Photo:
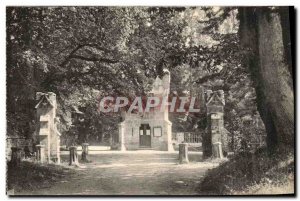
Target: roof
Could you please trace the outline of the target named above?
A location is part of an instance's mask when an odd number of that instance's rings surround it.
[[[209,99],[209,100],[206,105],[214,104],[215,105],[219,105],[217,104],[221,105],[225,105],[225,103],[223,101],[216,92],[213,92],[213,94]]]
[[[50,104],[50,106],[54,107],[53,103],[51,101],[46,95],[47,94],[44,94],[38,103],[35,107],[36,109],[39,108],[40,104],[44,102],[45,101]]]

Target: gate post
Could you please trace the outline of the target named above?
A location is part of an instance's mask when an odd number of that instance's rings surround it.
[[[189,163],[188,154],[188,144],[186,143],[183,143],[179,144],[179,162],[180,164]]]
[[[126,151],[125,144],[125,126],[124,122],[123,122],[119,124],[119,138],[120,148],[119,146],[120,151]]]
[[[76,146],[71,146],[70,148],[69,146],[70,155],[70,159],[69,163],[70,167],[72,165],[78,165],[78,161],[77,148]]]

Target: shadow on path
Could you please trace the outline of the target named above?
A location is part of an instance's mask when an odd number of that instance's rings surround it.
[[[179,165],[177,159],[178,153],[155,153],[151,154],[142,152],[133,154],[118,152],[120,153],[109,153],[93,155],[89,155],[90,163],[82,164],[78,167],[72,167],[76,170],[76,174],[72,174],[71,178],[64,178],[50,187],[46,188],[38,189],[28,192],[21,192],[22,195],[193,195],[197,194],[197,187],[206,170],[212,168],[218,164],[200,162],[192,162],[189,164]],[[191,157],[201,161],[202,156],[195,152]],[[62,156],[63,161],[67,160],[68,156]],[[62,164],[67,166],[67,163]]]

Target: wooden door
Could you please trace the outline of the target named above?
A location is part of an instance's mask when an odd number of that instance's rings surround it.
[[[151,130],[149,124],[141,124],[139,131],[140,141],[140,147],[151,147]]]

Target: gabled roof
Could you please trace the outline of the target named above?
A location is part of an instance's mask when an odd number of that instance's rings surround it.
[[[206,105],[212,105],[210,104],[219,105],[225,105],[225,104],[216,92],[213,92],[213,94],[209,99],[209,100]]]
[[[35,109],[39,108],[40,104],[44,102],[45,101],[47,101],[50,105],[50,106],[54,107],[54,106],[50,99],[45,95],[44,94],[38,103],[35,107]]]

